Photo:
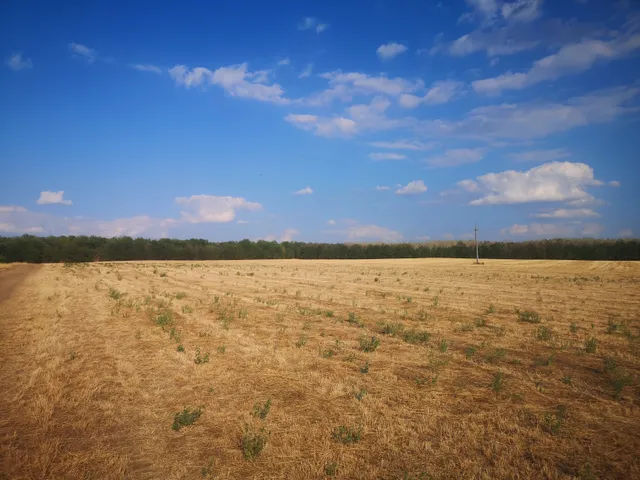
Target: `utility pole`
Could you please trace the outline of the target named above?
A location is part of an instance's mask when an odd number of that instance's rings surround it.
[[[474,227],[475,246],[476,252],[476,264],[479,264],[479,254],[477,237],[478,227],[477,229],[477,224],[475,224]]]

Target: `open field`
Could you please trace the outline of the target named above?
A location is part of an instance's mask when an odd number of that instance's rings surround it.
[[[2,279],[15,268],[23,278],[0,303],[0,450],[3,478],[135,479],[248,478],[404,478],[408,479],[517,478],[640,478],[640,387],[640,263],[613,262],[529,261],[489,261],[477,267],[468,260],[423,260],[175,262],[98,263],[69,265],[17,266],[0,273],[0,292],[10,287]]]

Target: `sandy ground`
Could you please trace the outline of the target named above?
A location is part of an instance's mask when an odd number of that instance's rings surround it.
[[[0,273],[0,464],[5,478],[170,478],[447,478],[640,478],[640,417],[638,413],[640,361],[640,264],[619,262],[491,261],[476,267],[467,260],[166,262],[99,263],[71,266],[14,267]],[[173,431],[174,415],[185,407],[202,409],[202,415],[191,425]],[[243,457],[243,443],[253,434],[267,438],[265,449],[250,459]],[[253,415],[255,406],[271,400],[266,418]],[[375,351],[362,350],[373,335],[380,342]],[[354,443],[342,443],[345,429],[352,429]]]

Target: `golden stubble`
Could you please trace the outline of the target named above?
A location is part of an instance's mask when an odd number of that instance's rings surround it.
[[[334,463],[337,478],[602,478],[632,478],[640,475],[638,409],[640,266],[636,262],[490,261],[479,267],[466,260],[422,260],[175,262],[117,262],[67,266],[46,265],[29,277],[0,305],[2,377],[0,387],[0,420],[2,471],[10,478],[242,478],[324,478]],[[251,461],[243,458],[241,443],[244,429],[269,435],[263,453]],[[185,407],[202,408],[201,418],[176,432],[172,430],[173,416]],[[342,445],[331,434],[341,425],[360,432],[359,442]],[[429,332],[427,343],[404,342],[403,331]],[[255,403],[271,400],[271,409],[264,420],[251,415]],[[516,310],[538,312],[541,324],[521,322]],[[374,336],[381,342],[374,352],[361,351],[360,340]],[[613,379],[628,379],[619,395],[614,397]],[[173,323],[158,327],[156,318],[168,312]],[[597,339],[596,353],[585,352],[586,339]],[[615,359],[615,370],[603,368],[606,357]],[[195,364],[196,349],[210,361]],[[396,335],[383,334],[392,326]]]

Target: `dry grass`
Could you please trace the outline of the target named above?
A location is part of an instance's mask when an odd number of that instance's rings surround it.
[[[640,439],[638,374],[640,370],[640,263],[544,261],[489,261],[478,267],[465,260],[383,260],[377,261],[282,261],[105,263],[73,266],[46,265],[20,284],[1,305],[0,451],[5,478],[283,478],[488,478],[639,478]],[[520,320],[524,311],[537,312],[540,324]],[[178,413],[186,419],[178,431],[171,428]],[[380,342],[375,351],[366,351],[373,336]],[[595,338],[596,352],[587,354],[586,344]]]

